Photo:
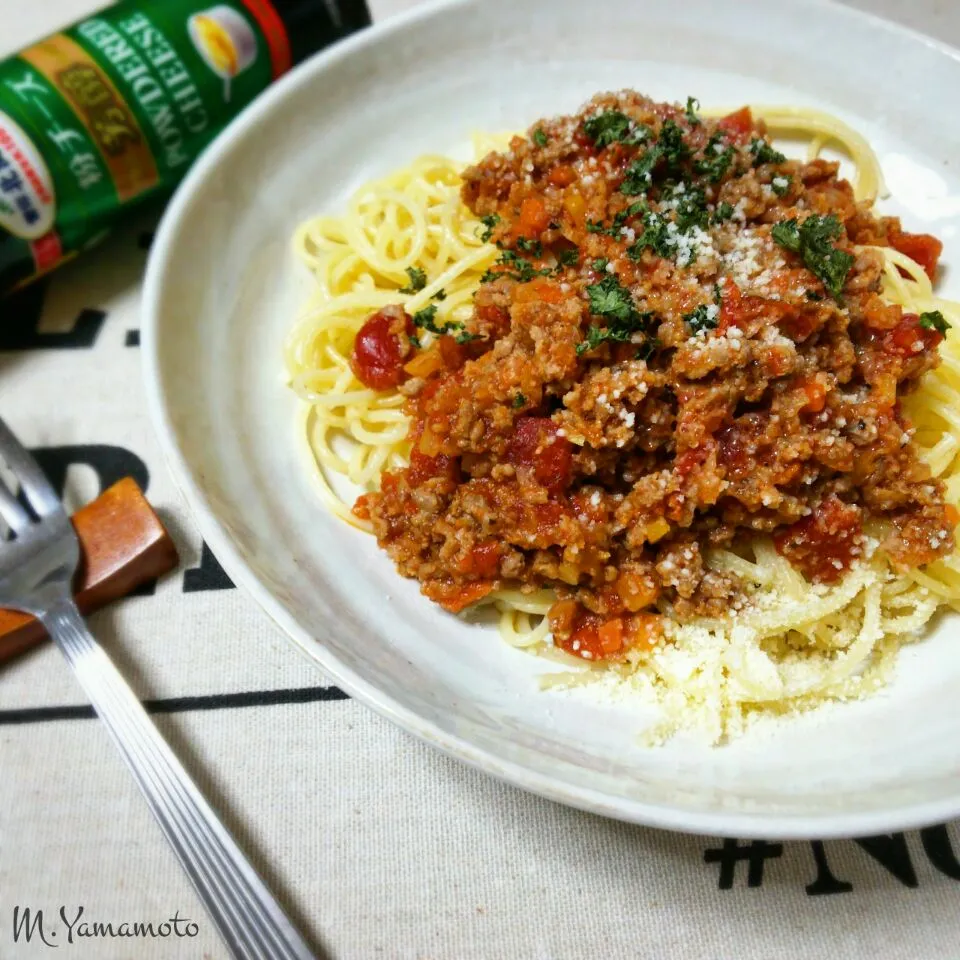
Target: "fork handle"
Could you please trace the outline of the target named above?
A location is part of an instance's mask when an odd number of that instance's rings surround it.
[[[80,683],[112,737],[233,957],[259,960],[315,960],[313,952],[290,921],[166,743],[109,657],[89,632],[73,601],[61,599],[38,616],[76,673]]]

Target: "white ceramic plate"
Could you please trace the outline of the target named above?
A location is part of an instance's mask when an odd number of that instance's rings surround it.
[[[675,829],[734,836],[803,837],[867,834],[933,822],[960,814],[960,659],[954,622],[903,654],[894,685],[872,700],[836,708],[758,732],[717,750],[680,738],[655,751],[637,746],[634,732],[649,718],[626,706],[592,706],[536,689],[542,662],[502,644],[493,628],[466,625],[422,599],[415,583],[401,580],[373,542],[325,513],[295,442],[293,398],[282,382],[281,343],[306,289],[288,251],[294,225],[313,212],[338,210],[354,186],[422,152],[462,149],[471,130],[523,128],[540,115],[571,111],[595,91],[630,86],[665,100],[697,95],[706,106],[785,101],[822,106],[856,124],[877,146],[896,199],[888,208],[906,215],[910,229],[931,229],[946,241],[945,263],[960,264],[959,116],[949,96],[960,88],[960,55],[884,22],[833,5],[795,0],[687,1],[681,4],[619,0],[480,0],[431,6],[359,35],[302,66],[255,103],[206,153],[175,197],[154,243],[144,297],[144,350],[150,406],[167,455],[207,540],[233,579],[252,593],[282,628],[350,693],[424,740],[503,779],[556,800],[615,817]],[[959,295],[953,269],[944,286]]]

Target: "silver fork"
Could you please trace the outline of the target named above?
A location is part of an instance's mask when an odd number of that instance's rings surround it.
[[[79,560],[79,541],[61,503],[35,461],[0,418],[0,456],[16,478],[28,511],[0,478],[0,513],[12,531],[12,538],[0,544],[0,606],[30,612],[41,621],[74,670],[79,681],[108,730],[232,955],[253,960],[313,960],[313,953],[264,884],[158,732],[120,673],[89,631],[72,598],[71,582]]]

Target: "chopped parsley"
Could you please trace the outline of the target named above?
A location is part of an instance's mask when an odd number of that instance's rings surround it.
[[[753,138],[750,143],[749,148],[749,152],[754,156],[754,166],[758,166],[765,163],[780,164],[786,161],[786,156],[775,149],[765,140],[761,138]]]
[[[408,274],[409,281],[408,285],[400,288],[398,292],[408,294],[413,294],[422,290],[426,286],[427,280],[425,271],[419,268],[413,267],[409,267],[404,270]]]
[[[816,291],[808,288],[805,292],[805,295],[808,300],[816,302],[821,301],[824,299],[822,295]]]
[[[716,328],[718,322],[719,310],[716,304],[701,304],[693,311],[684,315],[683,319],[690,327],[694,334],[704,331]]]
[[[721,202],[716,207],[711,221],[715,224],[722,223],[732,218],[735,211],[734,206],[727,202]]]
[[[773,178],[771,182],[771,188],[777,196],[782,197],[787,193],[793,180],[792,176],[786,175],[781,175]]]
[[[494,229],[500,221],[499,214],[491,214],[480,218],[485,228],[479,235],[479,239],[483,242],[487,242],[491,239]]]
[[[479,337],[464,330],[463,324],[457,321],[449,321],[439,326],[436,321],[437,307],[432,303],[414,314],[412,318],[414,325],[437,336],[446,335],[454,336],[457,343],[466,343]],[[410,341],[419,348],[421,344],[419,338],[410,337]]]
[[[543,251],[541,241],[537,240],[532,240],[526,237],[522,236],[517,239],[517,248],[522,251],[530,253],[537,258],[542,257]]]
[[[420,338],[412,334],[407,337],[411,345],[417,349],[421,349],[422,345]]]
[[[607,110],[585,120],[583,125],[586,133],[593,141],[597,148],[602,148],[617,142],[628,144],[638,144],[643,142],[649,137],[651,132],[649,128],[643,125],[637,125],[625,114],[617,110]]]
[[[441,288],[432,295],[431,299],[434,299],[438,301],[442,301],[446,299],[447,295],[445,289]]]
[[[854,262],[853,255],[834,246],[831,241],[839,238],[842,232],[841,224],[835,215],[831,214],[827,216],[811,215],[800,224],[795,218],[779,222],[772,228],[771,235],[775,242],[786,249],[799,255],[807,268],[817,276],[832,295],[839,300],[848,274]]]
[[[608,229],[603,225],[602,221],[596,221],[586,220],[586,228],[588,233],[607,233]]]
[[[670,258],[677,252],[676,244],[667,242],[672,239],[669,227],[670,221],[660,214],[653,212],[648,212],[644,217],[644,230],[642,234],[627,250],[627,254],[631,259],[639,260],[644,249],[649,248],[661,257]]]
[[[622,193],[629,196],[638,195],[645,192],[647,188],[652,182],[654,169],[663,161],[669,169],[675,169],[690,156],[690,150],[683,138],[683,130],[670,118],[663,122],[657,142],[631,163],[619,188]]]
[[[674,190],[670,198],[675,204],[676,222],[678,229],[682,232],[686,232],[695,227],[706,227],[709,216],[704,191],[698,187],[689,187],[678,193]]]
[[[488,270],[481,277],[480,283],[486,283],[504,276],[509,276],[522,283],[529,282],[537,276],[547,276],[553,271],[549,268],[535,269],[530,261],[511,250],[503,250],[500,256],[495,263],[495,266],[507,267],[511,269],[500,271]]]
[[[599,283],[586,286],[591,313],[607,320],[606,328],[593,324],[589,327],[585,339],[577,345],[576,352],[580,355],[595,348],[604,342],[628,342],[634,334],[643,330],[652,315],[648,313],[641,314],[636,309],[629,291],[621,285],[615,275],[607,275]]]
[[[602,257],[594,260],[593,269],[599,272],[601,271],[605,271],[609,262],[608,258]]]
[[[579,261],[579,249],[576,247],[565,250],[561,250],[557,255],[558,263],[561,266],[576,266]]]
[[[712,183],[719,182],[729,170],[735,154],[734,148],[729,145],[722,147],[726,137],[723,131],[716,131],[710,138],[703,151],[702,157],[696,161],[694,168],[696,172],[702,174]]]
[[[637,360],[649,361],[649,360],[661,345],[661,343],[657,337],[653,336],[648,338],[646,342],[640,346],[635,354],[634,359]]]
[[[939,310],[920,313],[919,322],[920,327],[927,329],[934,330],[942,335],[946,335],[947,331],[951,328],[951,325]]]
[[[521,393],[517,393],[512,402],[512,407],[515,409],[519,409],[523,407],[527,402],[527,398]]]
[[[541,128],[537,128],[532,135],[532,139],[535,144],[541,148],[546,146],[548,142],[547,136]]]
[[[699,100],[693,97],[687,97],[685,112],[687,119],[691,126],[696,126],[700,124],[701,120],[696,111],[700,109],[700,104]]]

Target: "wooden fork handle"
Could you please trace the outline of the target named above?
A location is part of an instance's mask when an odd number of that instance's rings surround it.
[[[173,569],[179,563],[176,547],[159,518],[132,478],[124,478],[109,488],[93,501],[79,510],[72,518],[80,542],[81,560],[74,583],[75,601],[84,615],[128,594],[139,586]],[[19,612],[0,609],[0,665],[47,638],[46,631],[36,618]]]

